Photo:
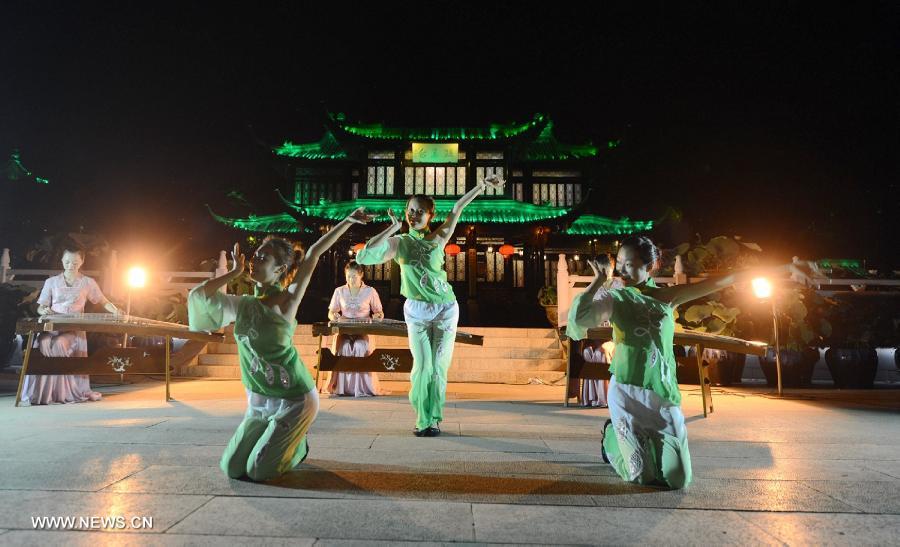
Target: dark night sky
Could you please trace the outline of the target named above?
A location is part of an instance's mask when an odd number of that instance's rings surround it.
[[[140,248],[178,266],[212,254],[233,235],[207,216],[205,202],[232,213],[223,194],[234,188],[257,200],[262,214],[278,180],[251,135],[272,143],[318,139],[325,107],[361,120],[420,125],[477,124],[527,118],[538,111],[550,114],[563,141],[622,139],[622,146],[607,161],[606,213],[656,219],[670,206],[684,212],[685,234],[739,234],[780,255],[862,258],[897,265],[898,147],[900,140],[900,11],[896,2],[853,2],[831,12],[818,3],[744,3],[741,9],[715,2],[649,9],[574,8],[558,2],[527,11],[515,3],[380,3],[362,13],[355,3],[303,6],[299,3],[226,10],[219,5],[192,7],[161,3],[124,3],[116,8],[90,9],[78,4],[30,2],[0,7],[0,153],[19,147],[24,164],[52,184],[0,204],[4,220],[34,223],[3,239],[21,241],[41,235],[35,227],[101,232],[119,249]]]

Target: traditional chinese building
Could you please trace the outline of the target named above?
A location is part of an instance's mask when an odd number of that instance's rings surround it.
[[[535,297],[541,286],[554,284],[558,252],[568,253],[575,262],[579,253],[594,253],[624,235],[650,229],[653,222],[606,218],[595,214],[590,191],[598,182],[601,149],[592,144],[567,144],[557,140],[551,119],[539,113],[528,121],[479,127],[410,128],[348,122],[342,114],[328,115],[323,136],[316,142],[298,144],[288,141],[272,148],[272,154],[292,185],[279,191],[285,211],[271,215],[228,218],[213,213],[216,219],[230,226],[252,232],[316,235],[361,205],[380,215],[372,226],[351,232],[351,238],[339,243],[328,258],[328,267],[319,268],[315,285],[327,293],[342,281],[342,264],[353,255],[354,247],[384,228],[389,207],[402,216],[407,197],[414,194],[432,195],[436,202],[435,222],[441,222],[458,198],[488,175],[497,174],[508,180],[504,190],[480,196],[465,209],[452,243],[446,247],[446,269],[461,306],[463,324],[496,324],[500,319],[495,307],[511,310],[510,304],[541,313]],[[377,287],[384,299],[399,302],[399,278],[396,263],[366,268],[366,282]],[[604,150],[612,149],[616,143],[609,143]]]

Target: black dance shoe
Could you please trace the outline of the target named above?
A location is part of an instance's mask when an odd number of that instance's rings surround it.
[[[425,436],[428,437],[435,437],[440,436],[441,432],[438,426],[431,426],[425,430]]]
[[[413,432],[416,437],[421,437],[428,436],[428,433],[431,428],[420,429],[416,428]]]

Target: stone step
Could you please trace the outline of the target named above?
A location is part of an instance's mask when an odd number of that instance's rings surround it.
[[[528,384],[532,383],[555,384],[562,382],[565,373],[556,371],[464,371],[451,368],[448,372],[448,382],[457,382],[515,384]],[[208,365],[196,365],[185,370],[183,376],[212,378],[235,379],[240,379],[240,372],[237,367]],[[379,373],[377,378],[387,381],[409,381],[409,373]],[[319,381],[324,384],[328,375],[324,375]],[[316,372],[310,371],[314,378]]]
[[[506,338],[551,339],[556,340],[557,336],[553,329],[519,328],[478,327],[460,327],[459,330],[470,334],[478,335],[488,338]],[[294,335],[295,339],[312,337],[310,329],[300,330],[301,324]],[[396,337],[385,337],[388,338],[398,338]]]
[[[457,348],[519,347],[555,349],[561,348],[559,341],[555,336],[551,338],[543,338],[539,337],[529,338],[515,337],[517,338],[487,336],[484,340],[483,346],[477,346],[466,344],[456,344]],[[407,337],[370,336],[370,340],[378,347],[387,348],[399,348],[408,347]],[[316,347],[318,343],[318,338],[302,336],[294,336],[294,346],[301,347]],[[220,347],[227,346],[236,346],[232,338],[226,338],[225,343],[209,343],[209,352],[214,353],[218,352]],[[325,338],[325,345],[330,346],[332,338]],[[221,351],[231,351],[228,347]]]
[[[448,372],[448,382],[475,383],[520,384],[540,383],[550,385],[559,385],[563,380],[565,372],[545,371],[458,371],[451,368]],[[377,378],[387,381],[409,381],[409,373],[379,373]]]
[[[508,346],[502,347],[482,347],[463,345],[457,345],[454,349],[454,357],[460,357],[490,359],[498,358],[515,359],[563,359],[562,349],[544,349],[540,348]],[[237,355],[237,344],[227,344],[211,343],[207,355]],[[296,346],[301,358],[314,357],[317,349],[315,346]],[[407,345],[398,345],[386,346],[376,346],[385,349],[407,349]]]
[[[561,359],[537,359],[493,358],[487,359],[454,357],[451,367],[463,370],[532,370],[565,371],[565,361]],[[204,354],[199,356],[198,366],[228,366],[237,368],[239,364],[238,356],[233,354]],[[305,357],[301,354],[301,360],[310,368],[314,367],[316,362],[315,356]]]
[[[462,326],[458,329],[471,334],[498,337],[521,338],[556,338],[556,334],[552,328],[525,328],[503,327],[486,327]],[[312,324],[298,324],[295,335],[300,336],[312,336]],[[228,326],[223,330],[229,337],[233,336],[233,326]]]

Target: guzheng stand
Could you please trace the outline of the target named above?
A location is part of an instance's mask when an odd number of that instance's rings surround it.
[[[139,318],[132,316],[115,316],[108,314],[109,318],[95,319],[62,315],[58,317],[46,316],[41,319],[30,319],[17,322],[16,333],[27,333],[26,347],[16,395],[15,406],[20,405],[25,375],[87,374],[119,374],[158,375],[162,366],[165,372],[165,390],[166,402],[171,400],[170,387],[172,355],[171,346],[172,337],[205,343],[224,341],[224,335],[191,331],[183,325]],[[149,336],[160,336],[165,338],[165,347],[104,347],[92,352],[86,357],[45,357],[40,352],[32,353],[36,335],[52,331],[64,332],[69,331],[100,332]]]
[[[313,323],[312,334],[319,337],[315,382],[317,391],[320,389],[319,380],[321,371],[342,372],[403,372],[408,373],[412,371],[413,359],[409,349],[376,349],[367,356],[360,357],[337,356],[328,348],[323,348],[323,337],[329,335],[374,335],[407,338],[407,326],[403,321],[374,319],[363,321],[337,321]],[[470,345],[483,345],[483,336],[457,331],[455,342]]]
[[[683,330],[674,333],[674,344],[679,345],[694,346],[696,354],[696,364],[699,374],[704,418],[714,411],[708,367],[703,360],[703,350],[709,348],[764,357],[767,347],[766,343],[749,341],[737,338]],[[569,382],[571,378],[590,379],[609,379],[610,375],[607,364],[585,362],[578,348],[578,343],[569,339],[569,346],[566,377],[566,389],[564,406],[569,407]],[[612,327],[598,327],[588,330],[587,339],[602,342],[612,340]],[[690,367],[690,356],[676,358],[680,363]]]

